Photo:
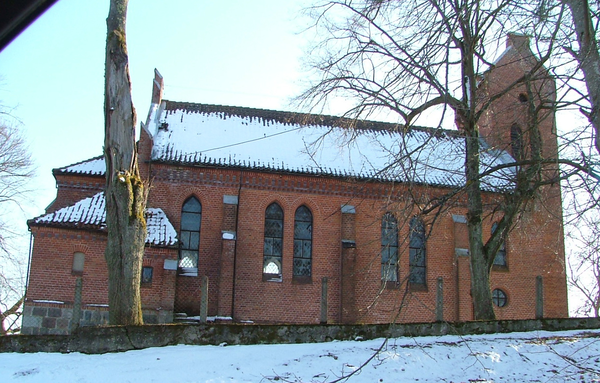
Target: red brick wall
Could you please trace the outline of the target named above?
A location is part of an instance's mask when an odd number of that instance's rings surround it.
[[[176,250],[147,248],[144,264],[155,268],[152,286],[141,288],[144,306],[167,309],[175,305],[175,311],[197,312],[199,308],[201,276],[209,276],[209,315],[233,315],[234,319],[261,322],[320,323],[322,277],[328,277],[328,322],[340,322],[342,318],[342,302],[355,302],[355,308],[346,307],[359,322],[370,323],[435,321],[436,279],[442,276],[444,283],[444,320],[471,320],[468,256],[456,258],[455,249],[464,238],[457,232],[452,214],[465,215],[464,207],[451,208],[438,217],[434,227],[426,218],[427,229],[431,231],[427,244],[427,289],[416,290],[407,287],[408,265],[408,221],[418,209],[401,193],[409,192],[413,195],[440,193],[444,190],[419,187],[395,186],[391,195],[391,185],[375,184],[359,185],[335,179],[196,168],[179,169],[155,164],[149,207],[162,207],[175,227],[179,227],[181,206],[192,194],[200,200],[203,206],[198,277],[175,277],[175,271],[165,271],[162,266],[165,258],[176,259]],[[502,288],[508,295],[508,306],[496,310],[500,319],[534,318],[535,314],[535,277],[541,275],[544,281],[545,317],[567,316],[566,291],[560,221],[540,206],[533,206],[523,217],[507,241],[508,271],[492,271],[492,288]],[[104,260],[105,235],[85,231],[41,227],[32,229],[35,236],[28,299],[45,299],[72,302],[76,275],[71,275],[73,252],[80,251],[86,254],[83,304],[106,304],[106,268]],[[266,282],[262,280],[264,221],[265,208],[276,201],[284,211],[283,277],[281,282]],[[312,281],[296,282],[292,275],[294,212],[301,205],[308,206],[313,215],[313,246]],[[382,286],[380,273],[381,219],[388,210],[397,217],[399,223],[400,285]],[[342,240],[354,230],[355,239],[353,283],[345,284],[348,291],[342,291]],[[239,192],[237,224],[233,221],[234,206],[223,203],[223,195],[237,196]],[[341,205],[354,205],[356,213],[342,226]],[[237,232],[237,241],[222,239],[223,229]],[[492,216],[484,224],[484,232],[491,233]],[[491,202],[493,195],[486,195],[485,202]]]
[[[61,208],[72,205],[77,202],[87,197],[91,197],[104,189],[105,183],[104,177],[100,176],[65,174],[57,174],[55,175],[57,186],[57,195],[55,199],[47,209],[47,213],[53,212]]]
[[[438,276],[444,280],[444,320],[471,320],[470,283],[468,257],[456,258],[455,249],[464,239],[464,233],[456,233],[452,214],[465,215],[463,201],[437,218],[427,243],[427,288],[423,290],[407,289],[408,266],[408,221],[417,211],[410,198],[401,194],[441,194],[445,190],[420,187],[395,186],[391,195],[391,185],[375,184],[356,184],[335,179],[199,168],[176,169],[154,164],[154,186],[151,198],[151,206],[163,206],[174,225],[179,228],[180,207],[189,196],[194,195],[201,201],[203,208],[199,269],[198,277],[179,277],[177,302],[183,305],[193,299],[193,310],[198,310],[201,275],[209,275],[209,315],[233,315],[234,319],[261,322],[320,323],[321,278],[328,277],[328,322],[342,321],[342,301],[344,296],[354,296],[356,317],[359,322],[380,323],[396,320],[404,322],[435,321],[436,283]],[[561,263],[552,262],[562,250],[556,239],[561,226],[559,221],[540,210],[533,209],[525,214],[521,223],[510,236],[507,246],[508,271],[493,271],[492,288],[500,287],[508,294],[509,304],[497,312],[500,318],[533,318],[535,314],[535,279],[537,275],[544,275],[546,316],[566,316],[566,286]],[[263,281],[262,276],[265,208],[276,201],[284,211],[283,277],[281,282]],[[296,209],[303,204],[311,209],[314,225],[312,279],[311,283],[299,283],[293,279],[293,218]],[[380,272],[380,241],[382,216],[387,210],[395,214],[400,224],[400,286],[382,286]],[[342,240],[354,230],[356,242],[353,291],[342,292],[341,272]],[[222,230],[232,230],[232,205],[223,205],[223,195],[237,195],[239,189],[239,213],[237,225],[237,243],[222,240]],[[341,205],[355,205],[354,222],[342,225]],[[235,283],[230,279],[232,258],[235,258]],[[485,222],[484,230],[489,236],[493,218]],[[492,203],[496,196],[485,195],[485,203]],[[233,314],[230,310],[231,294],[234,300]]]
[[[27,301],[40,300],[54,300],[72,304],[74,300],[75,284],[76,277],[82,277],[82,307],[86,309],[86,305],[103,305],[108,304],[107,290],[108,279],[104,253],[106,242],[106,234],[81,230],[72,230],[42,227],[33,227],[32,231],[34,238],[33,252],[30,269],[29,284],[27,291]],[[171,249],[147,247],[142,265],[153,267],[153,280],[152,284],[142,286],[141,291],[143,309],[155,309],[172,310],[173,306],[174,293],[175,271],[163,270],[164,259],[176,259],[176,251]],[[76,251],[85,254],[84,270],[82,274],[72,274],[73,255]]]

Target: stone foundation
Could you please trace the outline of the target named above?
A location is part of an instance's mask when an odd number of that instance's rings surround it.
[[[24,335],[68,335],[72,326],[73,310],[73,305],[68,305],[29,303],[25,303],[23,310],[22,328],[20,332]],[[108,308],[103,306],[85,306],[81,311],[79,327],[100,326],[108,325],[109,321],[109,315]],[[150,324],[173,323],[173,314],[171,311],[143,310],[144,323]]]

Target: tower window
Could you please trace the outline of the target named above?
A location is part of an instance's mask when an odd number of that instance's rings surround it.
[[[523,157],[523,135],[522,130],[518,124],[512,124],[510,134],[511,144],[511,148],[513,156],[515,160],[520,161]]]
[[[496,254],[494,258],[493,265],[496,266],[505,267],[507,266],[506,253],[506,246],[504,241],[502,241],[502,243]],[[492,226],[492,231],[491,229],[492,234],[497,230],[498,224],[497,222],[494,222]]]

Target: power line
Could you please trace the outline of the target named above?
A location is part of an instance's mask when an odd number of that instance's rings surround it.
[[[303,128],[302,126],[296,128],[276,133],[262,137],[257,138],[240,142],[227,145],[223,146],[195,152],[191,152],[194,153],[204,153],[212,151],[217,150],[223,149],[240,145],[253,142],[267,139],[280,135],[292,132],[299,130]]]

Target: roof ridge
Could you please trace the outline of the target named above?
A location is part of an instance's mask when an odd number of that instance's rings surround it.
[[[314,125],[326,126],[344,128],[355,128],[361,130],[368,130],[394,132],[401,132],[420,131],[435,135],[446,134],[453,137],[463,135],[459,130],[446,129],[439,127],[436,128],[413,125],[406,129],[403,124],[390,122],[369,120],[363,119],[329,115],[287,111],[283,111],[271,109],[258,108],[224,105],[163,100],[166,104],[165,111],[169,111],[184,110],[189,112],[202,113],[222,113],[241,117],[260,118],[285,124]]]

